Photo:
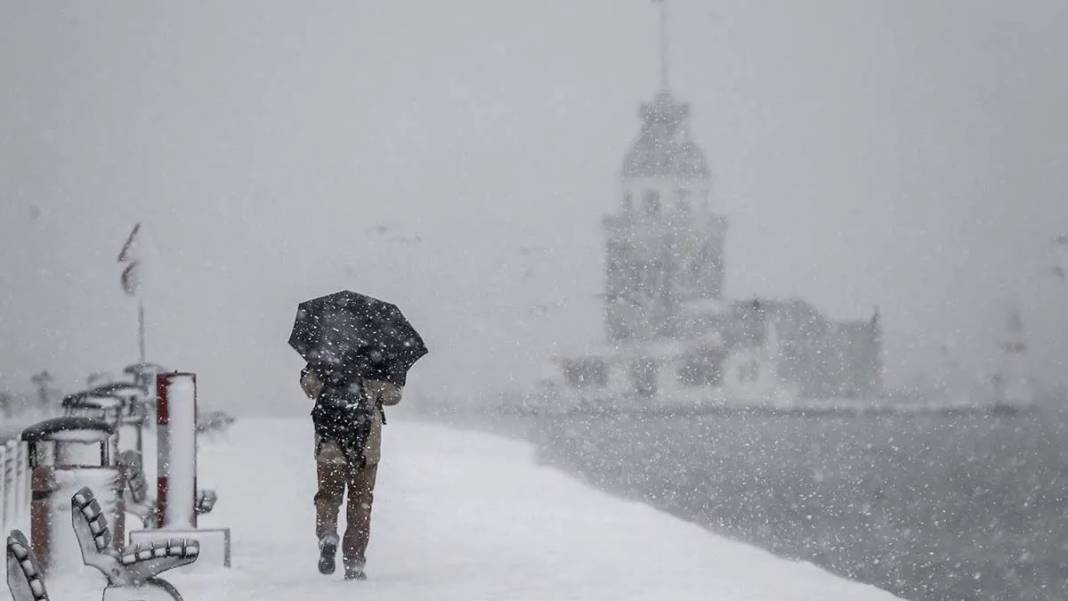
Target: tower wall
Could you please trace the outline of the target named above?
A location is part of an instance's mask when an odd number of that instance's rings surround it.
[[[609,340],[642,339],[677,335],[676,327],[678,307],[683,303],[707,299],[722,299],[725,273],[723,251],[727,220],[711,211],[708,200],[710,184],[706,181],[674,181],[664,178],[624,179],[622,201],[618,211],[605,220],[606,240],[606,317]]]

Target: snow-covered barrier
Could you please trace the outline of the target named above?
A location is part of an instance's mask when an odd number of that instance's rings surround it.
[[[124,479],[121,467],[114,465],[111,455],[114,429],[105,422],[87,417],[66,416],[40,422],[24,430],[21,437],[28,446],[29,461],[32,472],[32,492],[30,541],[44,573],[77,573],[82,564],[75,535],[68,527],[72,496],[83,487],[92,486],[121,541],[125,522],[122,498]]]

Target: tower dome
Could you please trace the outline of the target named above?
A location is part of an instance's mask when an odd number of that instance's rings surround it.
[[[622,172],[623,179],[664,178],[679,181],[708,181],[711,176],[708,161],[703,151],[689,136],[689,105],[676,101],[668,91],[664,90],[659,93],[652,103],[643,103],[640,112],[642,123],[639,135],[625,155]]]

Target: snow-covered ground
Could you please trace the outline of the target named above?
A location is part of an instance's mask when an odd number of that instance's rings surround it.
[[[378,482],[367,582],[344,582],[339,574],[327,578],[317,573],[312,498],[315,488],[309,420],[240,420],[229,433],[201,449],[200,484],[217,489],[221,497],[215,513],[202,520],[202,527],[229,526],[233,535],[233,568],[197,576],[170,576],[188,601],[295,601],[358,598],[379,601],[623,600],[884,601],[895,599],[890,593],[835,577],[812,565],[782,560],[758,549],[719,537],[701,528],[648,507],[599,492],[553,469],[537,465],[530,445],[493,436],[398,420],[387,426],[383,462]]]

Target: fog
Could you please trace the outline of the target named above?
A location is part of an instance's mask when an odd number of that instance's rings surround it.
[[[599,219],[616,205],[622,153],[638,131],[637,106],[657,90],[655,9],[645,1],[261,2],[0,2],[0,389],[28,390],[30,374],[48,368],[68,390],[92,373],[136,360],[136,306],[119,288],[118,250],[134,222],[143,221],[150,259],[146,296],[149,359],[199,373],[202,401],[246,413],[306,410],[296,379],[302,361],[285,343],[298,301],[345,287],[400,304],[432,349],[408,379],[418,398],[469,397],[528,384],[545,372],[547,358],[601,341],[603,246]],[[1063,384],[1068,344],[1068,283],[1052,275],[1054,238],[1068,229],[1068,80],[1063,77],[1068,7],[1061,1],[993,2],[856,1],[764,2],[676,0],[671,13],[672,88],[693,110],[693,137],[708,153],[715,175],[715,205],[727,218],[727,296],[803,297],[835,317],[867,317],[877,305],[885,318],[887,382],[900,387],[931,368],[944,344],[979,378],[988,378],[1007,307],[1019,304],[1030,338],[1033,370],[1047,384]]]

